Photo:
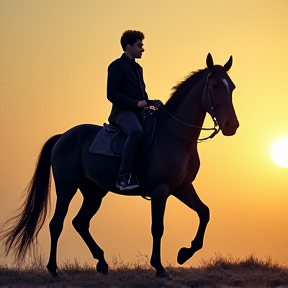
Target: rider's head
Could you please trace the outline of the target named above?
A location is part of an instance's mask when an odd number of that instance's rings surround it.
[[[145,37],[143,33],[139,31],[132,30],[128,30],[123,33],[123,34],[120,41],[121,43],[122,48],[126,55],[130,58],[141,58],[143,52],[144,52],[142,40],[144,40]]]

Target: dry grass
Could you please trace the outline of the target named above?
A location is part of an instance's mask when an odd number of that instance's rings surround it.
[[[170,279],[156,279],[154,270],[147,263],[143,264],[136,263],[132,264],[124,264],[122,260],[114,259],[108,275],[104,276],[96,272],[95,268],[87,265],[80,265],[78,261],[62,263],[59,270],[60,279],[52,278],[48,273],[42,261],[36,261],[22,268],[17,267],[12,269],[6,266],[0,265],[0,286],[3,287],[53,287],[57,288],[66,287],[70,288],[74,287],[97,288],[124,288],[139,287],[137,288],[170,287],[207,287],[255,287],[260,288],[277,287],[288,288],[288,267],[274,262],[270,259],[263,261],[252,255],[243,260],[228,258],[217,256],[207,261],[203,260],[198,268],[192,268],[166,267],[171,277]]]

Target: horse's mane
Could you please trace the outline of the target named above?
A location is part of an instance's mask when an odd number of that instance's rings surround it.
[[[203,77],[204,79],[204,73],[206,76],[208,70],[206,67],[205,69],[201,69],[196,71],[193,71],[180,82],[175,85],[172,89],[171,95],[167,102],[166,101],[165,107],[173,109],[173,107],[177,106],[177,104],[182,94],[182,92],[185,92],[187,88],[191,89],[191,87],[195,86]]]

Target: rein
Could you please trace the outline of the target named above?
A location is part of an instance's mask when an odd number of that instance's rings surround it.
[[[213,121],[214,125],[214,127],[212,128],[205,128],[198,126],[186,123],[178,119],[171,114],[163,105],[161,108],[172,118],[179,123],[188,127],[200,129],[206,131],[214,131],[208,137],[197,139],[198,144],[199,143],[209,139],[211,139],[217,135],[220,130],[219,126],[217,122],[216,118],[211,117]]]
[[[220,130],[219,126],[215,117],[213,116],[211,116],[212,120],[213,120],[214,126],[213,128],[205,128],[198,126],[186,123],[180,120],[175,117],[163,106],[161,108],[172,118],[179,123],[188,127],[200,129],[206,131],[214,131],[207,137],[197,139],[197,142],[200,143],[209,139],[211,139],[217,135]],[[208,97],[212,112],[214,109],[212,102],[210,92],[208,87]],[[210,75],[210,73],[207,77],[207,78],[203,93],[203,98],[208,85],[208,79]]]

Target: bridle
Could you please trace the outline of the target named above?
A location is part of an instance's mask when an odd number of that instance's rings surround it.
[[[208,137],[197,139],[197,142],[200,143],[209,139],[211,139],[217,135],[220,130],[220,128],[216,119],[214,116],[214,108],[213,103],[211,97],[210,91],[208,85],[208,80],[211,74],[212,73],[209,73],[206,80],[205,87],[204,87],[202,99],[204,99],[205,95],[206,89],[208,90],[208,97],[210,106],[207,112],[209,112],[214,124],[214,127],[212,128],[204,128],[199,126],[186,123],[180,120],[175,117],[163,106],[161,108],[173,119],[179,123],[183,125],[188,127],[195,128],[206,131],[213,131]]]

